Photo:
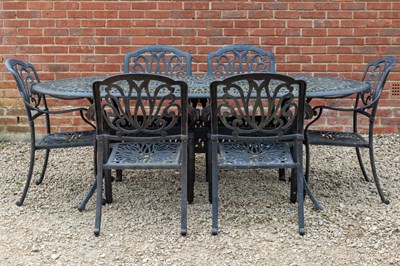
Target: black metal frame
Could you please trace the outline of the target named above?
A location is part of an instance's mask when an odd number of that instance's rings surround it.
[[[305,175],[308,180],[310,169],[310,145],[319,145],[355,147],[359,164],[365,180],[370,181],[364,166],[361,155],[360,148],[368,148],[372,173],[381,201],[386,204],[389,204],[389,200],[384,197],[379,180],[375,165],[375,160],[373,144],[374,126],[379,100],[385,85],[389,73],[396,64],[396,57],[392,56],[386,56],[368,63],[362,76],[362,80],[371,83],[371,87],[368,91],[357,93],[354,100],[354,107],[343,107],[324,105],[312,107],[315,118],[305,126],[305,142],[304,140],[306,154]],[[331,131],[323,130],[313,130],[309,129],[321,118],[324,110],[331,110],[343,113],[352,113],[353,120],[352,124],[353,128],[352,132]],[[369,122],[367,139],[358,133],[358,122],[359,116],[367,118]],[[340,98],[350,99],[349,94]]]
[[[96,138],[98,147],[97,158],[97,184],[96,215],[94,232],[97,237],[100,231],[102,207],[103,175],[105,180],[105,196],[107,204],[112,202],[112,191],[110,169],[180,169],[181,173],[181,234],[186,236],[187,228],[188,140],[188,108],[187,85],[184,81],[176,81],[165,76],[149,74],[123,74],[108,78],[103,81],[98,81],[93,84],[93,93],[95,106],[97,131]]]
[[[48,105],[44,94],[36,93],[31,93],[32,86],[40,82],[39,76],[34,66],[30,63],[15,59],[7,59],[5,63],[6,68],[10,71],[14,78],[19,92],[24,103],[29,125],[30,133],[30,157],[29,168],[22,194],[20,198],[16,203],[19,207],[23,204],[31,182],[35,162],[36,150],[45,150],[44,162],[42,168],[40,176],[36,181],[36,184],[41,184],[43,180],[47,167],[50,151],[52,149],[89,146],[94,146],[95,142],[95,130],[85,131],[61,132],[51,132],[51,120],[54,115],[78,112],[83,120],[88,124],[94,128],[96,128],[91,122],[87,120],[85,116],[87,108],[81,107],[58,110],[51,110]],[[44,136],[37,136],[35,129],[35,120],[44,115],[46,130]]]
[[[298,206],[298,219],[299,233],[304,235],[304,189],[308,192],[317,208],[322,209],[307,187],[302,171],[302,153],[304,114],[306,83],[301,80],[295,80],[289,76],[269,73],[253,73],[233,76],[220,81],[216,81],[211,84],[210,100],[211,112],[211,123],[208,147],[212,163],[212,177],[209,181],[212,198],[212,234],[216,235],[218,231],[218,170],[220,169],[287,168],[291,169],[294,173],[291,184],[291,197],[297,198]],[[292,93],[296,86],[299,96]],[[222,93],[222,97],[217,97]]]

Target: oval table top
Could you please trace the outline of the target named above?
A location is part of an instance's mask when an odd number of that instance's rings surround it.
[[[338,97],[344,95],[349,95],[370,89],[370,83],[351,79],[337,78],[318,76],[294,76],[294,78],[304,80],[307,84],[306,98]],[[61,79],[38,83],[31,88],[33,92],[45,94],[54,97],[66,99],[77,98],[93,98],[92,87],[93,82],[100,80],[104,80],[108,76],[87,76],[89,77],[84,77]],[[208,98],[210,83],[216,80],[222,80],[222,77],[208,76],[187,76],[185,77],[178,77],[177,79],[185,81],[188,85],[189,91],[189,98]]]

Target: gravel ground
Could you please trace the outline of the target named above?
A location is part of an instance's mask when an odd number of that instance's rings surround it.
[[[51,153],[49,167],[42,185],[32,185],[23,207],[18,207],[14,204],[20,194],[27,170],[29,147],[25,142],[0,142],[0,177],[2,181],[0,188],[0,257],[1,265],[223,265],[400,265],[400,135],[377,135],[376,140],[377,167],[385,193],[392,202],[388,205],[382,204],[373,184],[364,181],[353,149],[343,148],[312,147],[313,156],[310,183],[318,199],[326,209],[316,212],[310,200],[306,200],[305,213],[306,235],[302,237],[297,232],[297,218],[296,205],[289,202],[289,183],[277,180],[277,170],[229,171],[222,172],[220,178],[220,232],[217,237],[210,234],[211,214],[207,193],[207,184],[204,179],[204,155],[198,155],[195,191],[195,201],[188,209],[188,236],[180,237],[179,174],[172,171],[124,171],[124,182],[114,182],[114,203],[103,208],[103,220],[101,236],[93,236],[94,216],[94,198],[90,200],[85,211],[79,212],[75,207],[86,193],[92,179],[92,150],[88,148],[58,150]],[[43,158],[38,158],[37,165],[41,164]]]

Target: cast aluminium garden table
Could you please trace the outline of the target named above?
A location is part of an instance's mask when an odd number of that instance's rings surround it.
[[[350,79],[326,77],[318,76],[319,77],[309,76],[296,76],[293,78],[305,80],[307,84],[306,98],[309,103],[313,98],[340,98],[344,96],[354,94],[360,92],[366,91],[371,88],[369,83]],[[92,104],[92,85],[94,81],[106,79],[108,76],[89,76],[84,77],[61,79],[39,83],[32,87],[32,93],[40,93],[57,98],[70,100],[83,99],[87,99]],[[210,94],[209,90],[211,82],[217,80],[221,80],[223,77],[207,76],[185,76],[176,78],[185,81],[188,85],[189,90],[188,94],[191,104],[195,110],[206,108],[207,102]],[[203,120],[198,115],[196,121],[192,121],[190,128],[194,137],[192,138],[195,143],[189,146],[194,147],[194,151],[189,152],[189,159],[194,160],[194,153],[202,153],[206,152],[205,142],[206,142],[207,129]],[[95,186],[92,187],[88,195],[78,207],[79,210],[83,209],[94,191]],[[188,195],[189,202],[193,201],[193,195]],[[194,168],[192,172],[189,168],[189,175],[193,175],[194,182]],[[280,171],[280,177],[285,174]],[[313,113],[307,113],[309,117]]]
[[[355,80],[341,78],[304,76],[295,76],[295,78],[305,80],[307,84],[307,90],[306,95],[309,103],[314,98],[334,98],[349,95],[367,90],[371,87],[369,83]],[[54,97],[64,99],[79,99],[86,98],[92,104],[92,85],[94,81],[106,79],[108,76],[89,76],[91,77],[68,78],[44,82],[37,84],[32,87],[32,92],[40,93]],[[198,110],[206,107],[209,96],[209,89],[211,81],[223,79],[222,77],[208,76],[187,76],[177,78],[187,82],[189,90],[188,96],[193,107]],[[203,121],[198,118],[192,126],[194,129],[194,138],[196,142],[195,149],[196,152],[204,152],[204,142],[202,137],[206,133]],[[307,113],[308,117],[313,113]]]

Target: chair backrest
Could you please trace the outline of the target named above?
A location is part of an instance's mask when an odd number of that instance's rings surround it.
[[[31,112],[34,110],[39,111],[44,108],[47,108],[46,100],[44,95],[40,94],[32,94],[31,89],[34,84],[40,83],[40,79],[34,66],[30,63],[15,59],[7,59],[5,63],[6,68],[10,71],[16,81],[17,87],[22,98],[30,120],[34,119]]]
[[[147,46],[126,54],[124,60],[124,73],[144,73],[157,74],[169,76],[188,76],[192,75],[191,66],[192,58],[190,54],[182,51],[177,48],[163,45],[156,45],[152,46]]]
[[[158,75],[140,73],[142,74],[123,74],[110,77],[102,81],[96,81],[93,85],[93,90],[96,118],[96,127],[98,134],[105,134],[121,136],[150,138],[154,140],[177,139],[179,134],[187,135],[187,119],[188,115],[187,108],[187,84],[182,81],[176,81],[170,78]],[[181,130],[171,135],[170,130],[177,127]]]
[[[214,52],[209,53],[207,63],[208,64],[207,75],[228,76],[238,74],[257,72],[268,72],[275,73],[275,55],[271,52],[252,45],[232,45],[230,46],[224,47]]]
[[[366,81],[371,83],[371,89],[368,91],[360,93],[359,97],[363,104],[363,108],[371,108],[376,107],[378,102],[385,85],[388,76],[390,72],[396,64],[396,56],[386,56],[379,59],[372,61],[368,63],[365,69],[362,77],[362,81]]]
[[[249,73],[230,77],[220,81],[216,81],[211,84],[211,96],[210,100],[211,108],[211,134],[221,139],[254,140],[254,138],[275,139],[289,139],[302,138],[303,134],[304,114],[306,83],[301,80],[296,80],[290,77],[284,75],[269,73]]]

